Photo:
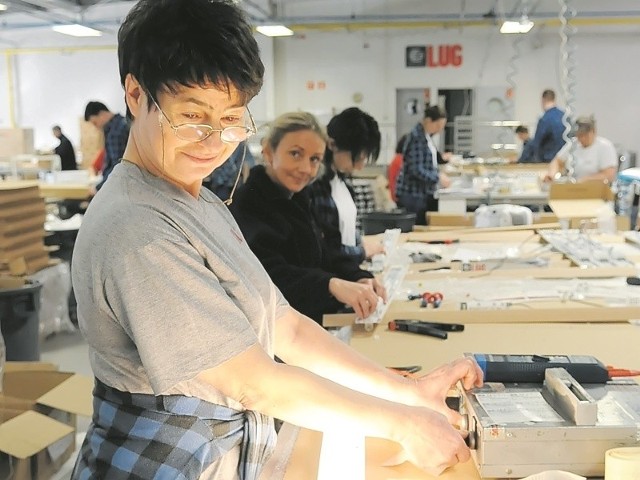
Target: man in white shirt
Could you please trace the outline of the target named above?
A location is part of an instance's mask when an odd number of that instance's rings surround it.
[[[578,118],[576,122],[577,126],[576,137],[562,148],[551,162],[544,181],[550,181],[556,178],[557,174],[566,170],[568,174],[580,182],[592,180],[605,180],[612,183],[617,173],[618,158],[615,148],[610,140],[596,135],[595,119],[591,116]],[[571,160],[569,155],[572,148],[574,149]]]

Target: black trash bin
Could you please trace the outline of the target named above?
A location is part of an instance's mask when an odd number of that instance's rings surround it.
[[[390,212],[373,212],[363,215],[361,219],[361,224],[365,235],[372,235],[382,233],[386,230],[398,228],[404,233],[412,231],[416,218],[415,213],[409,213],[405,211],[394,211]]]
[[[14,289],[0,289],[0,325],[6,348],[6,360],[11,361],[36,361],[40,359],[39,334],[40,291],[42,286],[39,282],[33,281],[26,284],[22,287]]]
[[[69,264],[71,270],[72,255],[78,230],[62,230],[60,231],[52,231],[45,239],[45,245],[58,247],[57,251],[52,252],[51,255]],[[77,303],[73,288],[72,286],[69,296],[68,301],[69,317],[74,326],[78,327],[77,312]]]

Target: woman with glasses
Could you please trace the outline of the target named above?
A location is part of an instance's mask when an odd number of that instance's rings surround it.
[[[470,456],[459,433],[448,423],[460,420],[459,414],[446,409],[444,398],[448,388],[461,378],[469,388],[481,380],[475,363],[463,359],[443,368],[424,381],[408,381],[362,359],[314,323],[291,308],[252,253],[226,206],[211,192],[201,187],[202,180],[224,163],[236,146],[256,131],[246,105],[262,86],[263,67],[252,31],[237,5],[230,0],[139,0],[127,16],[118,33],[119,68],[129,115],[133,120],[124,157],[89,206],[75,245],[73,272],[80,328],[88,343],[92,369],[95,375],[94,414],[73,473],[73,479],[256,479],[276,443],[272,417],[319,430],[339,425],[371,435],[400,440],[413,462],[435,473]],[[287,363],[274,362],[274,354]]]
[[[328,247],[334,255],[347,255],[359,264],[376,254],[384,252],[380,241],[362,238],[359,219],[362,214],[369,213],[375,209],[375,202],[371,188],[357,196],[352,178],[354,172],[362,169],[369,159],[377,160],[380,150],[380,132],[376,120],[368,114],[355,107],[351,107],[334,116],[327,126],[328,141],[324,157],[324,171],[320,178],[309,187],[312,201],[312,207]]]
[[[280,116],[271,123],[263,150],[264,164],[253,168],[246,184],[239,188],[234,202],[230,208],[250,247],[262,263],[272,279],[292,307],[322,325],[322,315],[337,313],[347,305],[353,309],[359,317],[365,318],[375,311],[377,305],[385,296],[384,289],[370,273],[359,268],[359,262],[340,252],[329,253],[322,235],[313,217],[307,185],[315,179],[321,164],[327,142],[326,135],[313,115],[305,112],[292,112]]]

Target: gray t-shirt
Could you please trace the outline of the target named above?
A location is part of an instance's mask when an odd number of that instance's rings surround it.
[[[259,343],[272,357],[274,321],[288,309],[288,304],[247,245],[235,221],[224,204],[210,191],[202,189],[198,200],[167,181],[152,175],[129,162],[123,162],[113,170],[109,180],[90,204],[78,235],[73,256],[73,284],[78,304],[78,315],[80,327],[89,344],[90,361],[95,375],[106,384],[120,390],[136,393],[183,394],[238,409],[240,405],[205,383],[194,380],[198,373],[216,366]]]
[[[572,144],[568,143],[558,152],[557,157],[564,162],[567,169],[574,168],[573,177],[579,180],[584,177],[595,174],[610,167],[617,167],[618,163],[618,158],[615,147],[611,141],[602,137],[596,137],[593,142],[589,147],[583,147],[581,143],[575,139],[572,140],[575,147],[573,154],[572,163],[568,162],[569,154]]]

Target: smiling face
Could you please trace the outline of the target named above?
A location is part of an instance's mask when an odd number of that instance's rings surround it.
[[[311,130],[299,130],[284,134],[274,151],[272,145],[266,145],[263,152],[267,168],[267,172],[271,179],[291,193],[298,193],[314,179],[322,161],[326,144],[322,137],[317,133]]]
[[[135,119],[131,131],[131,138],[124,156],[128,160],[136,164],[157,176],[162,177],[196,196],[200,189],[202,180],[226,161],[239,143],[224,143],[220,138],[220,132],[215,132],[203,141],[197,142],[184,140],[178,137],[171,125],[195,124],[206,125],[219,129],[229,126],[241,126],[246,124],[247,109],[240,101],[236,90],[231,88],[230,92],[221,91],[213,85],[205,87],[189,87],[179,86],[175,94],[167,91],[158,93],[156,100],[164,115],[151,102],[152,108],[148,108],[149,97],[134,78],[129,76],[125,85],[128,105]]]

